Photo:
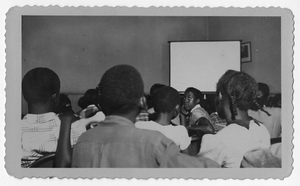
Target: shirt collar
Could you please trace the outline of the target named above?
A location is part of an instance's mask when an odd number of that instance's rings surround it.
[[[200,108],[201,108],[200,104],[198,104],[189,112],[193,112],[195,109]]]
[[[50,113],[38,114],[28,114],[22,119],[25,119],[30,122],[39,123],[47,122],[48,121],[56,118],[57,116],[58,118],[57,114],[53,112],[48,112]]]
[[[134,126],[134,123],[128,119],[127,118],[115,115],[108,115],[110,116],[106,116],[104,122],[105,123],[107,124],[112,123],[116,123],[120,125],[123,125]]]

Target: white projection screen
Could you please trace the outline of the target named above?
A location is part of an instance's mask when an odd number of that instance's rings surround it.
[[[176,89],[180,92],[184,91],[188,87],[194,87],[204,92],[216,92],[216,84],[221,76],[225,73],[226,70],[231,69],[239,71],[241,70],[240,47],[240,41],[194,41],[190,42],[170,42],[170,85]]]

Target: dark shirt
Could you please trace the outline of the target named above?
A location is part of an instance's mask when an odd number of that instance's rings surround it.
[[[209,159],[202,157],[193,157],[180,153],[179,147],[172,141],[159,132],[136,128],[132,122],[124,117],[114,116],[107,116],[105,120],[96,127],[82,134],[79,139],[73,150],[72,167],[115,167],[140,168],[147,167],[151,168],[160,167],[220,167],[217,163]]]

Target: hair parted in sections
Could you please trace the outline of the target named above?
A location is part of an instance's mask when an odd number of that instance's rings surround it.
[[[180,96],[177,90],[171,87],[167,86],[163,86],[156,91],[153,96],[153,100],[154,108],[155,112],[160,113],[167,113],[172,112],[175,108],[176,106],[180,104]]]
[[[25,100],[29,103],[46,103],[52,95],[57,94],[59,93],[60,89],[60,80],[57,74],[53,71],[47,68],[39,67],[37,67],[27,72],[22,81],[22,92]]]
[[[217,84],[217,92],[222,94],[222,96],[227,96],[228,99],[230,104],[230,108],[232,115],[232,120],[235,120],[235,116],[237,115],[237,108],[241,110],[247,111],[253,104],[255,100],[257,94],[258,88],[258,86],[254,78],[247,74],[243,72],[234,71],[232,70],[228,70],[220,79],[218,83]]]
[[[111,68],[105,72],[97,88],[100,94],[100,98],[102,110],[105,115],[110,115],[113,113],[126,113],[130,111],[134,107],[136,107],[139,100],[144,94],[144,87],[141,75],[135,68],[129,65],[118,65]]]

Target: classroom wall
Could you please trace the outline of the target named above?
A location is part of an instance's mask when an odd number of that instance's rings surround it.
[[[145,86],[145,92],[149,92],[150,87],[155,83],[169,84],[169,45],[168,41],[187,40],[205,40],[207,37],[207,17],[138,17],[94,16],[82,16],[78,17],[66,16],[23,16],[22,23],[22,76],[31,69],[39,66],[48,67],[54,70],[59,76],[61,80],[61,92],[66,93],[79,94],[83,94],[87,89],[94,88],[98,85],[103,74],[107,69],[117,64],[130,64],[136,67],[140,72],[143,78]],[[26,112],[26,104],[23,100],[23,113]]]
[[[243,40],[243,42],[251,42],[252,54],[252,61],[247,63],[242,63],[242,71],[243,71],[251,75],[259,82],[263,82],[268,84],[270,88],[271,93],[281,93],[281,21],[280,17],[208,17],[208,38],[211,40]]]
[[[97,16],[91,17],[72,17],[65,16],[61,17],[23,17],[23,35],[22,40],[23,58],[23,74],[29,70],[37,66],[44,66],[49,67],[55,71],[61,79],[62,83],[62,92],[73,93],[83,93],[90,88],[95,88],[100,81],[101,77],[106,70],[114,65],[123,63],[133,65],[139,70],[143,77],[145,85],[145,91],[148,92],[151,86],[156,82],[167,84],[169,83],[169,46],[168,41],[183,40],[204,40],[207,36],[207,18],[203,17],[128,17]]]
[[[61,93],[82,94],[88,89],[96,87],[105,71],[116,64],[130,64],[136,67],[142,75],[145,85],[145,91],[149,92],[150,87],[155,83],[169,84],[169,41],[198,40],[242,40],[246,42],[251,42],[252,50],[252,62],[242,64],[242,70],[256,78],[256,80],[267,83],[270,87],[272,93],[281,92],[281,47],[280,18],[275,17],[162,17],[85,16],[23,16],[22,21],[22,76],[32,68],[40,66],[52,68],[61,78]],[[23,99],[22,104],[23,113],[26,113],[26,103]]]

